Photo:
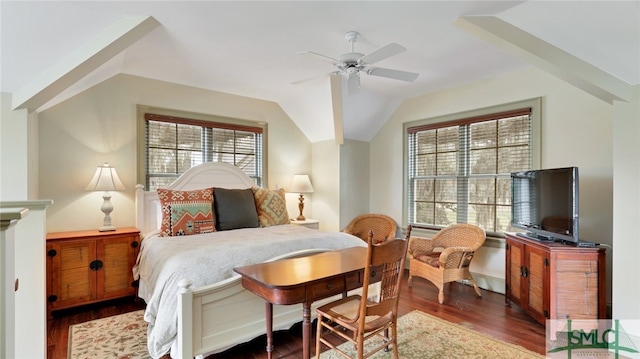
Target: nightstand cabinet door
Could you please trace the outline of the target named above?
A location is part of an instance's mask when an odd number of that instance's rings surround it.
[[[135,228],[122,228],[111,232],[84,231],[49,233],[47,237],[47,287],[48,317],[51,317],[51,311],[111,299],[128,296],[136,294],[136,287],[134,283],[132,269],[136,260],[140,245],[139,231]]]
[[[53,309],[69,307],[93,300],[96,296],[96,277],[91,268],[91,263],[95,257],[95,241],[91,240],[77,240],[60,242],[47,245],[47,255],[48,260],[47,267],[48,281],[47,285],[48,301]]]
[[[132,286],[133,280],[133,276],[132,267],[134,266],[137,255],[138,241],[137,236],[124,236],[115,238],[106,238],[98,241],[96,250],[97,258],[101,259],[103,265],[101,269],[96,271],[97,279],[97,299],[107,299],[120,297],[130,295],[134,295],[136,287]],[[136,245],[132,246],[131,242],[136,242]]]

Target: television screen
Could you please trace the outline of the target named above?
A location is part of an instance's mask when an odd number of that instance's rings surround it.
[[[536,170],[511,173],[512,207],[512,215],[511,226],[526,230],[526,235],[535,239],[578,242],[578,167],[563,168]]]

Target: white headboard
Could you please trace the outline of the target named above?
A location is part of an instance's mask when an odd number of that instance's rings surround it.
[[[250,188],[254,183],[242,170],[235,166],[230,164],[219,162],[208,162],[193,167],[186,171],[174,182],[165,188],[177,190],[189,190],[213,187],[236,189]],[[136,186],[135,202],[136,212],[136,227],[144,234],[159,229],[161,218],[160,205],[156,191],[145,191],[144,186],[140,184]]]

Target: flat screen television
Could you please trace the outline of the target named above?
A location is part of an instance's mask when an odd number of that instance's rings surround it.
[[[511,193],[512,197],[511,218],[511,226],[517,228],[525,230],[524,235],[533,239],[578,243],[578,200],[579,194],[578,167],[573,167],[549,169],[534,170],[511,173]]]

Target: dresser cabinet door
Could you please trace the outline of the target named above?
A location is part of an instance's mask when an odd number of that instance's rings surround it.
[[[506,243],[507,243],[506,256],[506,300],[511,301],[522,307],[523,283],[522,273],[524,266],[524,244],[511,240],[507,238]]]
[[[526,246],[525,254],[526,268],[523,274],[526,280],[526,303],[523,307],[539,322],[543,323],[549,316],[549,253],[539,248],[530,246]]]

